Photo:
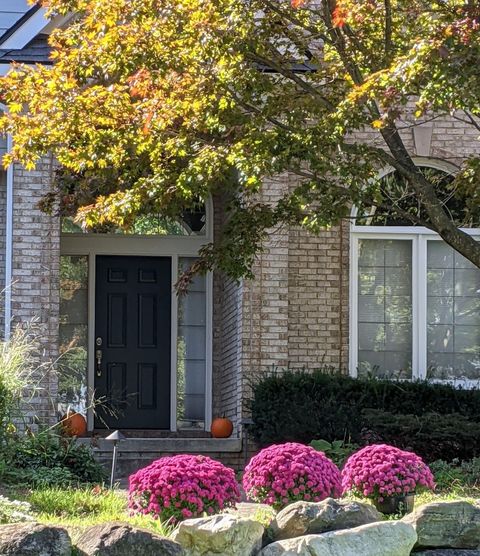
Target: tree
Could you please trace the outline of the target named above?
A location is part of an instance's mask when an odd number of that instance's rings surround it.
[[[5,163],[17,160],[31,168],[42,154],[52,152],[62,166],[53,191],[45,198],[44,207],[51,210],[59,203],[61,212],[75,212],[88,225],[111,223],[128,228],[140,214],[152,212],[173,217],[212,193],[228,198],[228,219],[217,243],[204,249],[196,271],[217,267],[237,278],[249,275],[251,265],[269,229],[280,224],[298,224],[314,232],[348,217],[352,204],[396,212],[398,216],[436,231],[449,244],[480,268],[480,244],[463,232],[446,206],[445,191],[464,205],[464,217],[471,222],[479,222],[480,157],[471,156],[454,180],[440,188],[436,180],[416,167],[402,140],[401,127],[448,114],[479,130],[480,94],[480,8],[476,1],[448,0],[190,0],[50,0],[45,3],[52,14],[73,12],[77,14],[66,29],[57,29],[51,36],[53,67],[28,68],[19,64],[1,82],[0,89],[9,110],[1,120],[1,128],[13,135],[14,146]],[[261,202],[262,181],[285,171],[295,175],[298,183],[275,204]],[[391,166],[402,181],[400,198],[377,177],[380,167]],[[358,130],[373,129],[382,143],[352,140]],[[417,212],[405,209],[404,196],[415,196],[421,210]]]

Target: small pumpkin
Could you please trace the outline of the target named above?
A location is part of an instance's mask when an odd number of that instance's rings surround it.
[[[75,437],[73,436],[80,437],[85,436],[87,432],[87,423],[85,417],[79,413],[73,411],[69,411],[60,421],[63,432],[68,436]]]
[[[215,418],[212,422],[211,427],[211,431],[212,437],[217,438],[226,438],[230,437],[233,431],[233,424],[231,420],[227,418],[223,417],[221,418]]]

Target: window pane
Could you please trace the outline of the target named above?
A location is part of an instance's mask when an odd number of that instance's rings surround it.
[[[59,332],[59,350],[60,356],[58,365],[59,375],[58,408],[62,414],[69,408],[85,414],[87,401],[87,348],[88,302],[88,258],[84,256],[62,256],[60,262],[60,309]]]
[[[466,259],[442,241],[427,241],[427,267],[428,369],[429,377],[443,379],[480,379],[480,270],[475,267]]]
[[[61,220],[61,230],[63,234],[104,233],[122,235],[158,235],[163,236],[167,235],[180,236],[204,236],[206,233],[206,210],[204,204],[200,204],[197,208],[183,212],[182,216],[176,219],[153,213],[139,216],[128,229],[119,228],[113,225],[108,224],[91,229],[85,230],[70,217],[63,217]]]
[[[404,240],[359,239],[358,281],[359,283],[358,298],[358,370],[359,376],[371,375],[404,378],[411,378],[412,344],[412,242]]]
[[[177,416],[179,428],[204,428],[205,412],[206,343],[206,278],[202,276],[196,276],[190,285],[187,294],[180,296],[178,302],[178,315],[177,390]],[[179,263],[179,273],[187,270],[195,260],[194,258],[180,258]]]

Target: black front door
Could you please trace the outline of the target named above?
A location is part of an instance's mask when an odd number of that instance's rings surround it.
[[[100,402],[95,409],[95,428],[134,429],[170,429],[171,315],[171,259],[167,257],[96,256],[95,348],[95,397]]]

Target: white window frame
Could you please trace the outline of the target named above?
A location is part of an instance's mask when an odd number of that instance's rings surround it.
[[[412,380],[425,379],[427,371],[427,241],[442,241],[441,237],[436,233],[424,227],[408,226],[360,226],[356,224],[357,208],[352,209],[352,217],[350,229],[350,275],[349,280],[350,302],[349,333],[350,338],[349,361],[349,375],[356,378],[358,374],[358,274],[359,240],[364,239],[406,240],[412,241]],[[429,167],[453,174],[459,169],[452,164],[442,160],[419,157],[413,160],[418,166]],[[466,233],[480,239],[480,228],[461,228]],[[387,167],[380,174],[380,178],[394,171],[391,167]]]
[[[177,294],[173,286],[178,280],[179,257],[198,257],[199,250],[213,239],[213,202],[209,198],[206,204],[206,227],[204,235],[178,236],[106,234],[96,233],[62,233],[60,241],[60,256],[88,256],[88,349],[87,391],[89,398],[94,390],[95,378],[95,293],[96,259],[97,255],[170,257],[172,262],[171,325],[171,380],[170,403],[170,432],[177,431],[177,351],[178,329],[178,303]],[[212,366],[213,356],[212,349],[213,327],[213,275],[210,271],[206,276],[206,355],[205,398],[205,431],[210,431],[212,416]],[[90,403],[87,403],[87,427],[90,432],[94,429],[94,413]]]

